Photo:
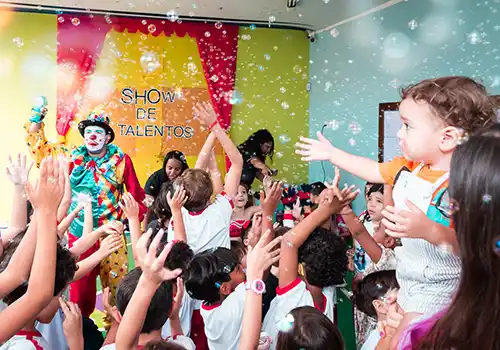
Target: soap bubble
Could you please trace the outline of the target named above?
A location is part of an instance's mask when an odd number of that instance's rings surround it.
[[[290,107],[288,103],[284,101],[284,102],[281,103],[282,108],[286,110],[290,108],[288,107]]]
[[[291,140],[289,136],[285,134],[283,134],[279,136],[279,139],[282,144],[286,144],[287,143]]]
[[[355,134],[355,135],[360,133],[361,131],[361,126],[355,121],[354,121],[349,124],[349,129],[353,132],[351,133]]]
[[[141,56],[140,61],[141,66],[147,73],[151,73],[160,67],[160,61],[158,55],[154,52],[146,52]]]
[[[241,37],[242,40],[246,41],[251,39],[251,36],[247,34],[243,35]]]
[[[210,32],[208,31],[207,30],[204,34],[206,38],[207,36],[207,38],[211,36]]]
[[[405,34],[401,33],[390,33],[385,39],[383,43],[384,51],[385,55],[390,58],[397,59],[403,58],[409,53],[410,47],[410,40]]]
[[[285,87],[281,87],[280,90],[281,93],[285,93],[287,91]]]
[[[217,29],[221,29],[222,27],[222,22],[218,21],[215,23],[215,28]]]
[[[276,152],[275,155],[278,159],[282,158],[284,156],[283,152]]]
[[[256,29],[256,25],[255,24],[251,24],[253,25],[250,25],[249,29],[250,27],[250,30],[255,30]]]
[[[64,21],[64,17],[60,16],[59,16],[57,20],[58,20],[59,23],[64,23],[65,19]]]
[[[232,105],[234,105],[241,104],[243,101],[243,99],[240,93],[236,90],[235,90],[230,93],[230,97],[228,102]]]
[[[191,74],[196,74],[198,71],[196,64],[193,62],[189,62],[187,66],[188,70]]]
[[[264,58],[269,61],[271,58],[272,57],[268,54],[266,54],[265,53]]]
[[[269,17],[269,22],[272,23],[276,21],[276,17],[272,15],[270,16]]]
[[[339,35],[340,34],[337,28],[333,28],[330,32],[330,34],[333,38],[337,38]]]
[[[486,193],[487,194],[484,194],[482,198],[483,202],[483,203],[488,204],[490,201],[491,203],[492,197],[490,194]]]
[[[175,10],[171,10],[166,13],[166,15],[167,19],[171,22],[174,22],[178,20],[179,18],[179,17]]]
[[[415,19],[411,20],[408,24],[408,26],[410,30],[414,30],[418,28],[418,23]]]
[[[332,120],[327,123],[327,126],[329,129],[336,130],[340,127],[340,123],[336,120]]]
[[[481,35],[476,31],[474,31],[468,34],[468,40],[470,44],[475,45],[481,42]]]
[[[354,147],[356,144],[356,140],[355,140],[352,138],[348,140],[349,145],[352,147]]]
[[[78,26],[80,23],[80,22],[79,18],[74,17],[71,21],[74,26]]]
[[[298,65],[295,65],[293,68],[293,72],[297,74],[300,74],[302,72],[302,68]]]
[[[219,79],[217,75],[213,75],[209,78],[214,82],[217,82]]]
[[[156,26],[154,24],[150,24],[148,27],[148,31],[151,33],[154,33],[156,30]]]
[[[144,26],[145,24],[146,26],[147,22],[146,20],[142,20],[141,22]]]
[[[20,37],[16,37],[12,40],[15,45],[19,48],[22,48],[20,47],[24,46],[24,42]]]
[[[276,51],[278,51],[279,47],[278,49],[278,46],[273,46],[273,50]]]

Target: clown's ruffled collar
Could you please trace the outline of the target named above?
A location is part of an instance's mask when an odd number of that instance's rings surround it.
[[[85,145],[82,145],[78,147],[72,152],[74,160],[79,160],[83,163],[88,163],[86,162],[94,161],[98,166],[109,161],[111,157],[115,156],[121,159],[124,155],[123,151],[117,146],[113,144],[108,144],[106,153],[103,157],[99,158],[94,157],[89,154],[87,149]]]

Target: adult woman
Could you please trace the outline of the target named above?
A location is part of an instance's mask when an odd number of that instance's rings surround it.
[[[250,135],[248,139],[238,146],[238,148],[243,156],[244,164],[242,174],[241,183],[242,183],[250,187],[254,181],[256,176],[261,182],[265,176],[276,176],[277,171],[268,167],[265,162],[267,155],[271,160],[274,153],[274,139],[271,133],[265,129],[261,129]]]
[[[157,196],[159,195],[163,184],[167,182],[171,182],[181,175],[185,170],[189,168],[184,155],[182,152],[175,150],[167,153],[164,159],[162,168],[154,172],[148,179],[145,184],[146,202],[152,204]],[[149,210],[145,220],[146,224],[155,219],[153,210]]]

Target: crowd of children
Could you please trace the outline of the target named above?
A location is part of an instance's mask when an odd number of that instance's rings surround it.
[[[312,183],[308,203],[303,207],[300,198],[286,198],[287,207],[282,221],[275,218],[278,205],[284,199],[282,182],[273,180],[271,171],[262,171],[263,191],[254,205],[244,170],[261,165],[235,145],[217,121],[217,115],[208,103],[197,104],[194,111],[211,131],[193,169],[189,169],[181,153],[171,153],[151,183],[150,216],[140,227],[140,205],[132,195],[126,193],[119,204],[127,220],[135,266],[120,282],[116,291],[105,288],[101,299],[109,321],[104,338],[78,304],[67,301],[68,290],[123,247],[124,225],[118,221],[94,227],[93,202],[83,195],[76,198],[77,206],[65,216],[58,215],[71,195],[66,158],[50,156],[42,160],[38,182],[29,182],[30,167],[25,157],[8,160],[7,173],[15,188],[10,225],[0,236],[0,295],[3,300],[0,315],[0,349],[211,349],[344,350],[346,345],[338,328],[337,295],[340,286],[345,287],[347,271],[354,272],[352,300],[358,350],[431,349],[500,349],[500,338],[493,326],[500,323],[500,280],[496,277],[500,264],[500,125],[493,123],[497,108],[482,85],[467,77],[446,77],[426,80],[402,90],[400,144],[404,156],[383,164],[336,149],[320,132],[317,139],[301,138],[296,151],[306,161],[329,161],[336,166],[332,184]],[[365,189],[366,211],[356,216],[351,204],[360,192],[352,186],[339,188],[340,168],[367,181]],[[213,149],[218,141],[232,164],[223,180],[217,168]],[[67,230],[77,215],[83,217],[83,234],[68,247]],[[272,136],[265,134],[261,143],[253,142],[254,154],[271,155],[274,148]],[[84,255],[92,245],[98,247],[89,255]]]

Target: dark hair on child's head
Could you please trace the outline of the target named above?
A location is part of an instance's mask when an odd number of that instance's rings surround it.
[[[77,267],[76,261],[75,259],[68,249],[64,248],[57,244],[56,257],[56,264],[54,288],[54,296],[56,296],[67,287],[69,283],[73,280]],[[19,286],[5,297],[3,299],[6,304],[10,305],[23,296],[27,290],[29,281],[26,281]],[[9,263],[22,238],[18,239],[11,241],[4,254],[0,271],[3,272]]]
[[[219,288],[216,283],[222,283],[230,281],[230,274],[239,263],[238,256],[230,250],[225,248],[220,247],[214,250],[212,249],[196,254],[186,270],[184,271],[183,278],[187,292],[192,298],[204,301],[209,304],[214,303],[220,300],[220,295]]]
[[[268,142],[272,144],[271,150],[267,155],[272,159],[274,152],[274,139],[271,133],[266,129],[260,129],[249,136],[248,139],[238,146],[240,152],[248,157],[254,155],[260,159],[264,161],[266,155],[262,153],[261,147],[264,143]]]
[[[323,182],[315,182],[310,185],[310,191],[311,195],[315,196],[319,196],[327,187],[326,186]]]
[[[430,79],[425,80],[402,89],[401,94],[402,99],[412,99],[418,102],[424,102],[428,104],[437,117],[441,119],[446,125],[461,128],[470,135],[477,130],[490,124],[496,118],[496,108],[492,98],[488,94],[485,87],[481,84],[470,78],[461,76],[450,76]]]
[[[379,193],[383,194],[384,192],[384,184],[372,184],[370,188],[367,193],[368,198],[371,194],[379,192]]]
[[[275,231],[274,229],[274,234],[275,238],[284,236],[287,232],[291,230],[291,228],[283,226],[279,226]]]
[[[141,332],[142,333],[150,333],[153,331],[160,330],[167,320],[171,312],[173,303],[173,286],[171,281],[165,281],[160,284],[151,300]],[[128,305],[137,286],[140,277],[142,273],[141,267],[136,267],[127,274],[122,280],[119,285],[116,296],[116,305],[121,315],[123,315]]]
[[[195,212],[199,212],[206,208],[209,201],[213,193],[213,185],[210,176],[206,171],[199,169],[188,169],[174,181],[174,186],[183,186],[186,192],[188,199],[184,206],[188,211]]]
[[[172,182],[169,181],[162,184],[159,194],[154,200],[152,207],[153,211],[159,220],[160,220],[164,223],[171,219],[172,215],[170,207],[167,200],[167,194],[170,192],[173,197],[174,192]]]
[[[299,249],[298,262],[302,264],[305,270],[305,278],[309,284],[322,288],[344,283],[344,279],[348,264],[347,251],[347,247],[343,239],[332,232],[323,228],[316,228],[309,236]]]
[[[396,278],[395,270],[385,270],[371,273],[365,276],[358,286],[358,290],[354,297],[354,302],[357,308],[362,312],[373,318],[377,319],[377,314],[372,301],[383,298],[390,290],[399,289],[399,285]]]
[[[231,240],[231,250],[238,258],[238,262],[239,260],[240,264],[243,258],[247,253],[247,248],[243,243],[242,241],[238,240]]]
[[[180,269],[185,270],[193,258],[194,254],[192,250],[186,242],[180,241],[174,241],[171,249],[165,261],[165,267],[171,270]],[[163,235],[157,250],[157,257],[162,252],[166,244],[168,244],[167,238],[168,236],[166,232]],[[160,231],[157,229],[151,236],[147,244],[148,248],[149,247],[156,234]]]
[[[145,350],[186,350],[186,348],[185,347],[178,344],[161,339],[157,339],[159,340],[152,340],[145,344],[143,348]]]
[[[287,332],[280,331],[277,337],[276,350],[298,350],[302,349],[313,350],[344,350],[345,346],[342,336],[337,326],[322,313],[313,307],[308,306],[304,306],[293,309],[286,318],[292,318],[291,330]]]

